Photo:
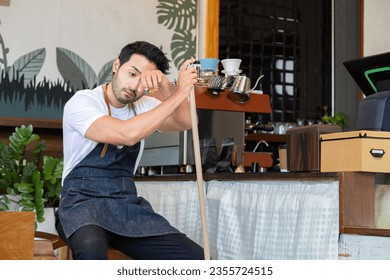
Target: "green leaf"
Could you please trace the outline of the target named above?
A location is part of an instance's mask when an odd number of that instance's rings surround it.
[[[34,196],[30,193],[23,193],[22,195],[21,193],[21,198],[25,200],[34,201]]]
[[[22,207],[21,211],[30,212],[34,211],[34,207],[28,206],[22,206],[20,203],[21,208]]]
[[[22,182],[18,182],[14,184],[15,188],[21,193],[32,193],[34,190],[34,188],[32,184],[30,183]]]
[[[6,190],[6,193],[10,195],[16,195],[16,191],[18,191],[13,187],[8,186]]]
[[[19,205],[22,207],[29,210],[26,211],[33,211],[34,209],[34,205],[33,201],[27,200],[22,199],[22,200],[19,201]]]
[[[36,201],[40,201],[42,198],[42,202],[43,201],[42,197],[43,198],[44,189],[43,191],[43,182],[40,186],[36,186],[35,191],[35,199]]]
[[[42,182],[41,179],[41,173],[39,171],[35,170],[31,173],[31,180],[35,186],[36,185],[37,185],[41,183]]]
[[[5,203],[8,204],[10,203],[10,200],[7,195],[3,195],[3,197],[2,198]]]
[[[9,206],[5,203],[0,201],[0,211],[8,211],[9,210]]]
[[[37,214],[36,220],[37,218],[37,222],[41,223],[45,221],[44,217],[42,216],[44,215],[38,216]]]

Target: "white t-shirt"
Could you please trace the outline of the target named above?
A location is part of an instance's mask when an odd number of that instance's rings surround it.
[[[84,136],[89,127],[94,121],[103,116],[108,115],[108,110],[104,98],[102,86],[91,89],[77,91],[72,98],[65,104],[63,119],[63,137],[64,167],[62,179],[63,181],[73,168],[86,156],[95,148],[98,143],[90,140]],[[138,115],[151,110],[156,107],[161,103],[158,99],[148,96],[144,96],[134,103],[134,107]],[[135,115],[131,105],[120,108],[115,108],[110,105],[111,115],[114,117],[123,120],[129,119]],[[137,167],[141,157],[145,141],[141,141],[140,151],[136,162],[135,171]]]

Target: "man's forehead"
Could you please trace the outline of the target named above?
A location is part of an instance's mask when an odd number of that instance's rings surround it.
[[[125,67],[136,71],[137,73],[141,74],[146,71],[151,70],[156,70],[157,68],[158,67],[154,63],[150,61],[145,57],[137,54],[133,54],[130,58],[125,64]]]

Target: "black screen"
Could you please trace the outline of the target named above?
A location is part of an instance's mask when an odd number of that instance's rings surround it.
[[[379,92],[390,90],[390,52],[386,52],[388,53],[384,53],[365,57],[365,58],[344,62],[344,65],[348,71],[365,95],[368,96],[373,94]]]

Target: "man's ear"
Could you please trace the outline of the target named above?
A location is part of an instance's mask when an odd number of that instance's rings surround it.
[[[116,58],[113,63],[112,70],[113,74],[114,74],[118,71],[120,64],[119,58]]]

